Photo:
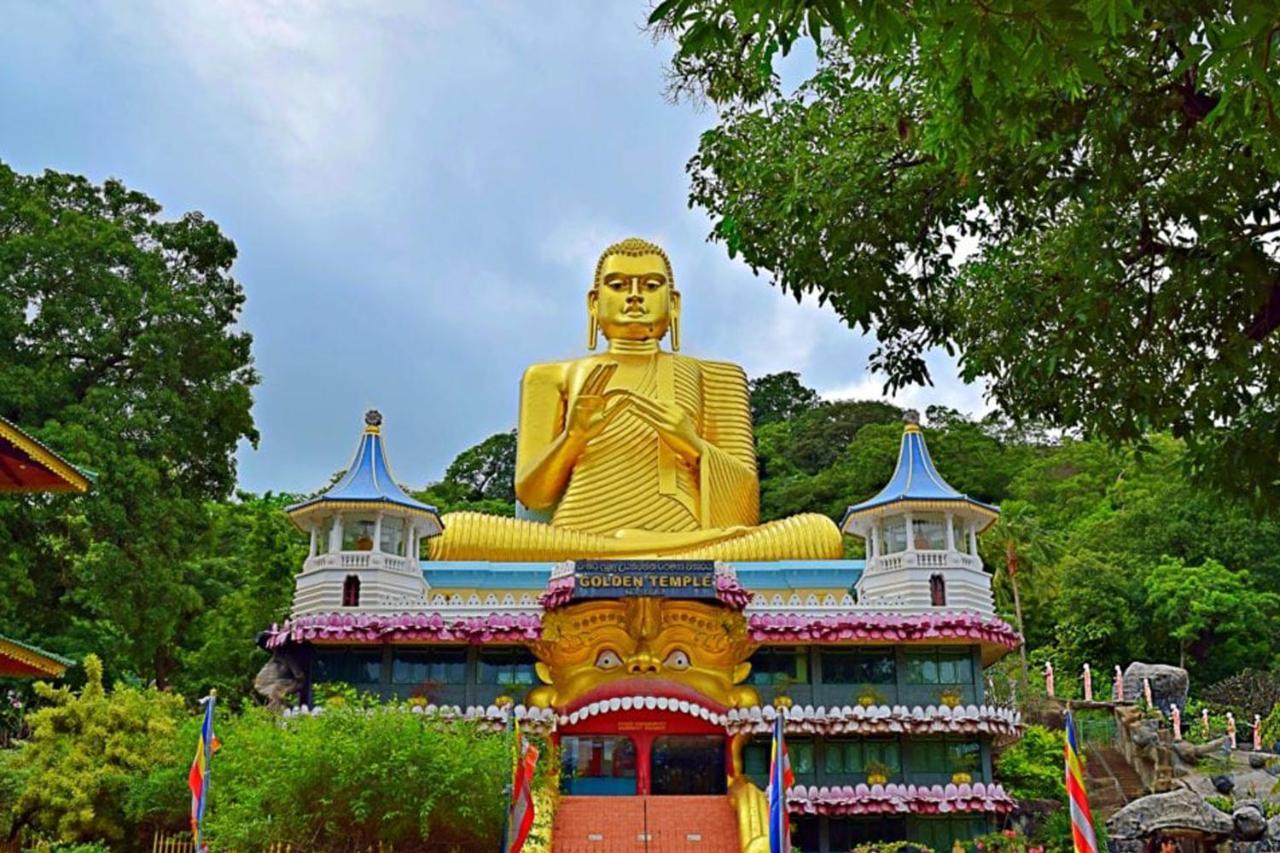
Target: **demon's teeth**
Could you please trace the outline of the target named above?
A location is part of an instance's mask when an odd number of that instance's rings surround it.
[[[667,710],[669,706],[669,700],[665,697],[657,697],[657,705],[658,709],[663,710]]]
[[[685,700],[680,700],[677,704],[679,711],[686,714],[690,713],[690,703]]]
[[[621,707],[621,698],[615,697],[608,701],[610,711],[618,711]]]
[[[629,696],[621,697],[620,703],[623,710],[631,710],[634,702],[633,698]]]

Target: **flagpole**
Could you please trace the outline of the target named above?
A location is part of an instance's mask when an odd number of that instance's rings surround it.
[[[510,815],[513,805],[515,762],[515,758],[504,789],[505,806],[503,812],[503,821],[500,839],[499,853],[508,853],[508,835],[510,830],[509,823]],[[510,742],[513,729],[514,705],[504,705],[503,709],[506,713],[506,719],[504,725],[504,740]],[[516,745],[512,745],[512,755],[515,756],[517,751]]]

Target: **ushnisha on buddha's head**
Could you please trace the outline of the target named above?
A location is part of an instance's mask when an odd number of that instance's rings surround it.
[[[592,287],[586,296],[589,316],[588,347],[596,350],[600,330],[611,341],[657,341],[671,331],[671,349],[679,350],[679,324],[680,294],[675,288],[671,264],[664,250],[656,244],[637,238],[629,238],[605,248],[598,262]]]

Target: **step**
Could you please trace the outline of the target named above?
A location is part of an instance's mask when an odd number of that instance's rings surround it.
[[[737,818],[726,796],[563,796],[557,807],[552,830],[553,853],[738,853]]]

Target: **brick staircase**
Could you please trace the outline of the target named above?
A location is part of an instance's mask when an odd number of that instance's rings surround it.
[[[552,830],[553,853],[738,853],[737,818],[726,796],[647,796],[617,797],[563,796],[557,807]]]

